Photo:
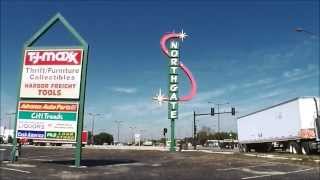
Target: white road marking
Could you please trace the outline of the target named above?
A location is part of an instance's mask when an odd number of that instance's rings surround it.
[[[234,154],[234,152],[230,152],[216,151],[218,152],[207,150],[201,150],[199,151],[208,153],[219,154]]]
[[[37,158],[44,158],[57,157],[63,157],[66,155],[60,155],[62,154],[58,155],[49,155],[35,156],[28,156],[28,159]]]
[[[120,164],[110,165],[113,167],[126,166],[146,166],[144,165],[146,164],[137,162],[135,163],[126,163]]]
[[[28,174],[32,173],[30,171],[26,171],[17,169],[8,168],[4,167],[0,167],[0,169],[2,169],[12,171],[24,173]]]
[[[6,151],[8,149],[0,149],[0,151]]]
[[[83,166],[77,167],[75,165],[72,165],[68,167],[77,168],[87,168],[87,166]]]
[[[244,154],[245,156],[258,157],[267,158],[274,159],[278,159],[291,160],[302,161],[302,159],[300,158],[294,158],[286,157],[271,155],[265,155],[261,154],[263,155],[253,154]]]
[[[234,154],[234,152],[229,152],[217,151],[203,150],[182,150],[182,152],[202,152],[216,154]]]
[[[46,159],[32,158],[18,158],[21,159],[29,160],[42,161],[54,161],[51,159]]]
[[[272,166],[277,164],[273,163],[270,162],[270,163],[261,164],[257,165],[246,166],[242,167],[235,167],[231,168],[219,169],[215,169],[218,171],[223,171],[236,170],[246,168],[250,168],[264,166]]]
[[[7,164],[7,166],[16,167],[24,167],[28,168],[32,167],[36,167],[36,165],[26,164]]]
[[[151,165],[153,167],[159,167],[163,165],[156,163]]]
[[[288,172],[278,172],[278,174],[268,174],[256,176],[253,176],[241,178],[242,179],[251,179],[265,177],[273,176],[278,175],[285,175],[289,174],[302,172],[309,171],[315,168],[308,168],[310,169],[305,169],[299,170]]]

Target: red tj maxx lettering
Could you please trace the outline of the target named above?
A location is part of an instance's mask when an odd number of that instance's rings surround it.
[[[25,54],[25,64],[28,65],[77,65],[81,64],[83,50],[27,50]]]

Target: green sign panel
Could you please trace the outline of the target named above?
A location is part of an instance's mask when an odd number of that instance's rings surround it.
[[[31,112],[21,111],[23,112],[19,112],[19,119],[23,119],[28,120],[28,119],[32,120],[33,119],[50,120],[70,121],[76,121],[77,113],[69,113],[51,112]]]
[[[71,140],[75,139],[75,132],[55,132],[49,131],[47,132],[46,133],[46,137],[47,139],[51,139],[56,140],[56,139]]]
[[[168,99],[168,119],[169,119],[173,120],[178,119],[178,102],[179,98],[178,93],[178,78],[179,58],[179,42],[177,41],[172,40],[171,42],[170,40],[170,46],[169,53],[170,57],[169,64],[169,85],[168,90],[169,88]]]

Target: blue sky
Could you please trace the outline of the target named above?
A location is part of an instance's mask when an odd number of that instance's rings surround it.
[[[128,139],[131,135],[130,126],[134,126],[148,137],[160,137],[162,128],[169,127],[166,105],[160,106],[151,100],[160,87],[167,92],[167,59],[160,50],[159,41],[163,33],[173,31],[179,32],[182,28],[189,36],[181,45],[181,60],[189,67],[198,83],[198,93],[194,100],[180,105],[180,116],[176,123],[178,137],[191,136],[192,128],[193,110],[204,113],[209,111],[210,105],[208,101],[219,103],[229,102],[239,111],[238,116],[299,96],[312,96],[319,95],[319,37],[297,32],[293,28],[302,27],[319,35],[319,1],[246,1],[212,2],[202,1],[198,2],[164,1],[150,2],[141,0],[137,2],[95,1],[86,2],[82,1],[57,2],[41,1],[1,1],[1,117],[3,125],[7,123],[5,112],[15,112],[15,106],[22,46],[46,21],[59,12],[71,23],[90,45],[86,101],[86,112],[100,113],[104,115],[96,118],[96,132],[106,131],[115,135],[116,131],[115,120],[123,121],[121,131],[122,139]],[[76,43],[66,31],[59,24],[35,45],[72,45]],[[221,128],[228,131],[236,129],[236,118],[226,115],[221,117]],[[217,130],[217,117],[199,117],[199,126],[208,126],[213,129]],[[180,76],[180,95],[187,93],[189,87],[186,77]],[[91,129],[91,118],[85,115],[85,128]],[[221,110],[229,110],[231,106],[223,106]]]

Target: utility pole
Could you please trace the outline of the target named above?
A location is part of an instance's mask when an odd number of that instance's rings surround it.
[[[95,118],[96,116],[100,116],[102,114],[96,113],[88,113],[88,115],[92,116],[91,132],[91,144],[94,145],[94,128]]]
[[[218,112],[218,133],[220,133],[220,113],[219,115],[220,109],[220,104],[217,104]]]
[[[132,133],[132,142],[131,140],[133,146],[134,142],[134,130],[137,128],[133,126],[128,127],[131,129]]]
[[[123,121],[116,120],[114,121],[117,125],[117,141],[120,142],[120,126]]]
[[[219,103],[215,104],[217,105],[218,114],[217,112],[218,118],[218,133],[220,133],[220,106],[229,104],[229,102],[225,102],[227,103]],[[214,104],[214,103],[209,101],[208,104]]]
[[[139,146],[141,146],[141,141],[143,141],[143,138],[142,133],[146,132],[146,130],[145,129],[141,129],[140,132],[140,137]]]
[[[17,114],[14,112],[12,113],[6,113],[8,122],[8,127],[6,128],[10,129],[11,127],[11,116],[13,116]]]
[[[193,142],[194,150],[196,150],[197,133],[196,124],[196,113],[194,110],[193,117],[194,115],[193,122]]]
[[[196,125],[196,116],[210,115],[213,116],[217,114],[218,116],[218,123],[220,120],[219,115],[222,114],[232,114],[230,115],[234,116],[236,112],[235,113],[235,109],[236,108],[232,107],[230,112],[219,112],[219,106],[221,105],[228,104],[230,103],[226,103],[222,104],[217,104],[218,106],[218,111],[216,114],[214,108],[211,108],[211,112],[209,113],[199,113],[197,114],[194,110],[193,117],[194,115],[193,122],[194,129],[193,132],[193,138],[194,143],[193,145],[195,150],[196,148],[197,133],[196,130],[197,132]],[[220,128],[218,128],[219,133],[220,132]],[[212,102],[207,102],[210,103]]]

